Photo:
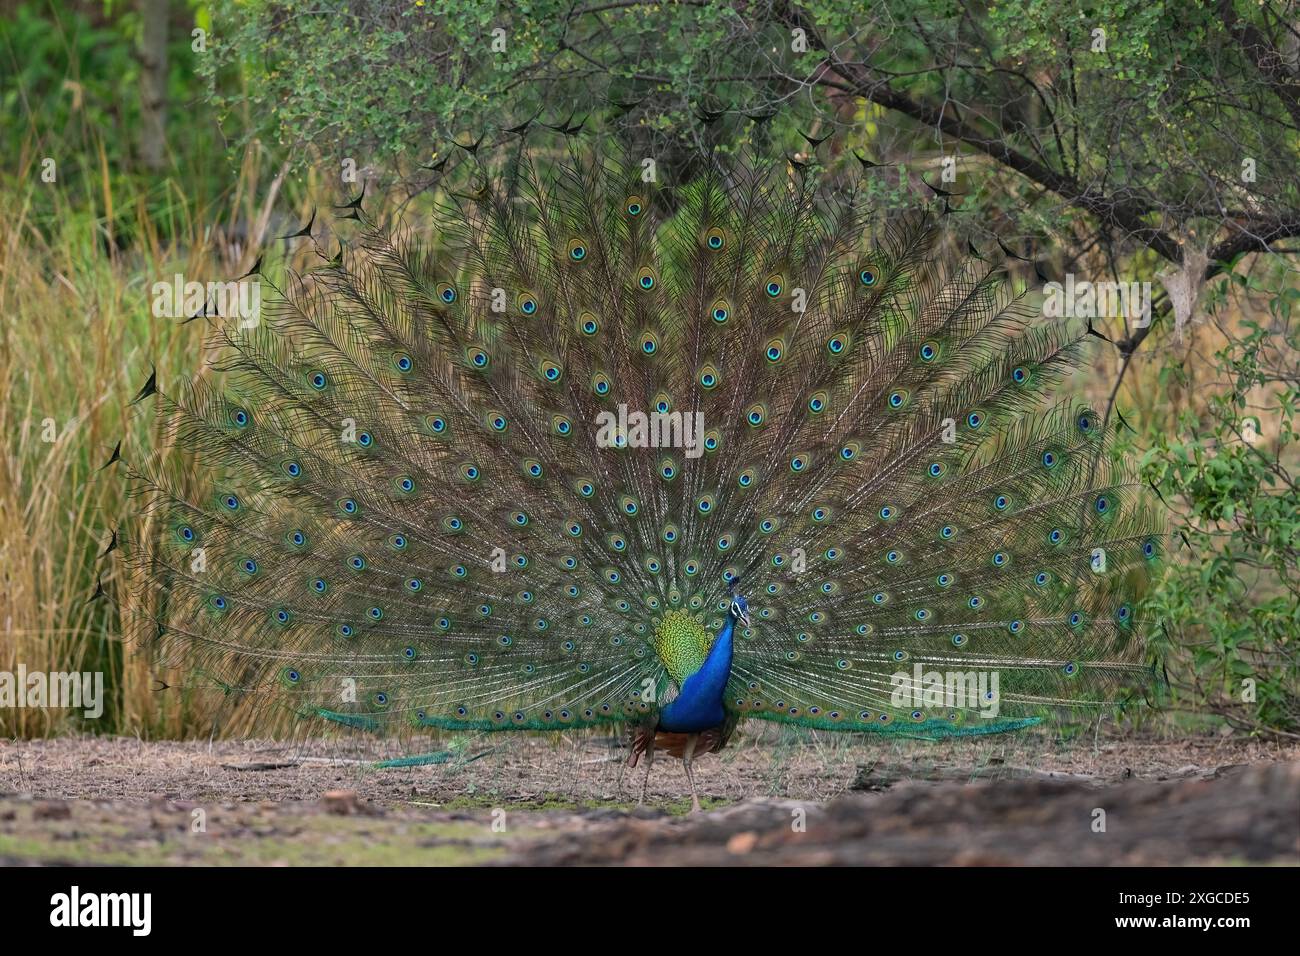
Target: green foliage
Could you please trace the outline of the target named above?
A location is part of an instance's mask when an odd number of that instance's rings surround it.
[[[1233,338],[1213,356],[1213,367],[1228,385],[1199,408],[1182,413],[1177,432],[1158,436],[1144,463],[1147,476],[1165,490],[1175,492],[1182,553],[1173,561],[1152,602],[1168,623],[1165,651],[1175,663],[1171,679],[1186,704],[1203,704],[1243,726],[1293,732],[1300,728],[1300,511],[1296,480],[1300,395],[1300,331],[1293,320],[1293,305],[1300,295],[1294,287],[1272,294],[1269,321],[1245,321],[1246,334]],[[1187,364],[1174,360],[1164,367],[1161,380],[1166,387],[1188,386]],[[1248,285],[1246,277],[1233,275],[1236,284]]]

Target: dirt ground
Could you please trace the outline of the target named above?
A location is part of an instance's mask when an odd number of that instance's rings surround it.
[[[696,764],[706,813],[691,816],[680,762],[662,758],[655,764],[646,805],[637,807],[641,773],[623,769],[626,752],[617,740],[478,735],[452,741],[433,764],[378,768],[377,762],[407,755],[397,744],[355,739],[299,744],[266,741],[150,743],[129,739],[85,738],[0,742],[0,864],[28,864],[737,864],[1300,864],[1300,746],[1206,736],[1178,740],[1093,736],[1066,742],[1044,733],[939,742],[888,741],[767,728]]]

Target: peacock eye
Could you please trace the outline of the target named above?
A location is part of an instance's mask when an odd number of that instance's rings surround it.
[[[870,269],[862,269],[859,273],[859,280],[863,286],[870,287],[875,285],[877,281],[877,276],[875,272]]]

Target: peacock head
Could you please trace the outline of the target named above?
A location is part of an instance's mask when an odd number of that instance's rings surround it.
[[[730,608],[730,615],[743,627],[749,628],[750,624],[747,602],[743,595],[733,592]]]

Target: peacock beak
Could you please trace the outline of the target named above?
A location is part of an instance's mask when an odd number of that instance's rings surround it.
[[[738,617],[739,623],[745,628],[750,628],[750,619],[747,612],[743,612]]]

